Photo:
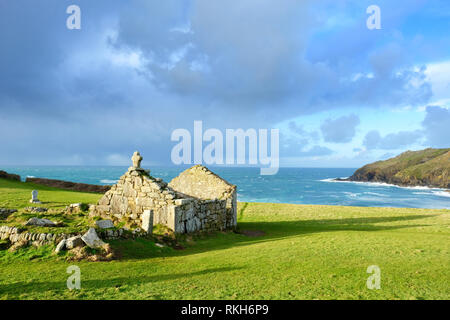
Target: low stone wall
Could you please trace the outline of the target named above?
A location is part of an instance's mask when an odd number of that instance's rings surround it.
[[[26,240],[32,243],[36,243],[38,245],[51,244],[56,243],[63,239],[70,237],[71,235],[60,234],[58,235],[50,233],[38,233],[20,232],[20,230],[15,227],[1,226],[0,229],[0,239],[3,240],[9,239],[9,241],[13,244],[22,240]]]
[[[33,244],[37,246],[51,244],[58,244],[61,240],[70,238],[76,236],[82,235],[84,233],[77,233],[69,234],[61,233],[63,234],[43,233],[21,232],[19,228],[14,227],[4,226],[0,226],[0,240],[9,240],[13,244],[22,240],[27,240],[31,244]],[[117,230],[105,230],[97,231],[100,238],[110,240],[124,238],[124,229],[119,229]],[[138,236],[142,234],[135,233]]]
[[[0,170],[0,178],[5,179],[18,181],[22,181],[21,180],[20,176],[16,174],[12,174],[8,173],[5,171]]]
[[[26,178],[26,182],[62,189],[66,190],[82,192],[104,193],[110,190],[111,186],[107,186],[95,185],[80,183],[71,182],[59,180],[39,178]]]

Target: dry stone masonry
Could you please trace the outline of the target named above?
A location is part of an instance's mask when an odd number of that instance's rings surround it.
[[[199,231],[209,231],[230,229],[236,227],[236,186],[232,185],[213,173],[205,167],[198,165],[186,170],[168,184],[161,179],[152,177],[149,171],[143,170],[140,166],[143,157],[136,151],[132,158],[133,164],[114,186],[99,200],[98,204],[90,207],[91,215],[109,219],[115,223],[124,222],[131,228],[141,228],[146,232],[151,233],[152,225],[159,224],[165,225],[177,233],[187,233]],[[151,216],[153,221],[149,221]]]
[[[66,234],[62,233],[58,234],[54,233],[43,233],[23,232],[20,228],[7,226],[0,226],[0,240],[9,240],[10,243],[13,244],[23,241],[27,241],[27,244],[31,244],[35,246],[39,246],[53,244],[58,244],[64,240],[65,244],[68,243],[68,247],[70,248],[71,244],[78,240],[74,239],[77,238],[82,239],[81,235],[77,234]],[[124,229],[119,229],[117,230],[105,230],[99,231],[98,235],[103,239],[118,239],[123,238],[124,234]]]
[[[0,240],[9,240],[13,244],[20,241],[27,241],[36,245],[52,244],[68,236],[63,234],[42,233],[21,232],[20,228],[4,226],[0,226]]]

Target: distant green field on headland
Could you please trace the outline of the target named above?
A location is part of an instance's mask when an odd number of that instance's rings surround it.
[[[352,181],[359,181],[382,182],[395,184],[403,186],[426,186],[450,189],[450,149],[440,149],[426,148],[428,149],[417,151],[407,151],[393,158],[387,160],[374,162],[359,169],[348,179]]]
[[[219,232],[209,235],[184,236],[180,238],[184,250],[176,250],[169,247],[158,248],[151,240],[118,240],[109,243],[122,254],[121,259],[111,262],[66,262],[64,256],[52,255],[53,247],[25,248],[13,253],[0,249],[0,299],[450,299],[450,210],[347,207],[256,203],[238,203],[238,226],[241,233]],[[102,195],[65,191],[0,179],[0,207],[19,208],[29,206],[30,193],[33,188],[39,189],[39,197],[45,207],[57,209],[76,202],[95,203]],[[81,268],[81,290],[68,290],[65,284],[69,275],[65,271],[72,264]],[[381,290],[369,290],[365,284],[370,275],[366,271],[373,264],[381,269]]]

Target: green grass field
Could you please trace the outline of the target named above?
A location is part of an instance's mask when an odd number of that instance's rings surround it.
[[[184,249],[159,248],[150,240],[124,240],[111,242],[112,246],[123,254],[120,260],[109,262],[66,262],[64,256],[51,255],[52,247],[27,248],[11,253],[0,249],[0,299],[450,299],[450,210],[401,209],[250,203],[239,203],[238,224],[240,230],[264,231],[265,235],[253,237],[231,232],[220,232],[210,235],[200,235],[182,238]],[[15,182],[0,180],[0,207],[21,208],[29,206],[30,191],[34,188],[39,190],[39,197],[46,207],[57,209],[76,202],[94,203],[101,195],[72,192]],[[81,290],[67,290],[67,267],[74,264],[81,268]],[[368,290],[366,280],[371,275],[365,272],[370,265],[377,265],[381,270],[381,290]]]

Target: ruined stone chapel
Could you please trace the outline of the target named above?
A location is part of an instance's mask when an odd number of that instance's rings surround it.
[[[132,158],[133,166],[121,177],[117,184],[112,186],[99,201],[96,205],[90,207],[91,215],[113,220],[116,223],[123,222],[132,227],[138,227],[142,225],[144,212],[151,213],[153,225],[160,224],[165,225],[176,233],[187,233],[199,231],[210,231],[232,229],[237,225],[237,209],[236,186],[229,183],[203,166],[196,165],[186,170],[168,183],[159,178],[152,177],[149,170],[142,169],[140,165],[142,160],[139,152],[135,152]]]

